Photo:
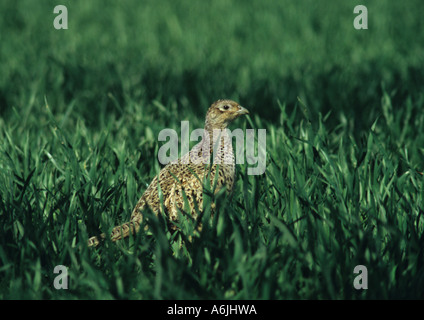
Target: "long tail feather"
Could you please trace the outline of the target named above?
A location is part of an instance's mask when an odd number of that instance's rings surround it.
[[[120,226],[114,227],[111,233],[111,240],[114,242],[121,239],[128,237],[131,234],[135,235],[134,234],[138,232],[140,225],[138,221],[131,221]],[[96,236],[89,238],[88,242],[88,246],[91,247],[95,247],[99,245],[106,237],[107,236],[103,233],[98,237]]]

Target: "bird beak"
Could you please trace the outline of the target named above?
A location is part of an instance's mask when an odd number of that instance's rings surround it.
[[[237,106],[240,108],[237,112],[237,114],[241,115],[248,114],[249,114],[249,111],[245,108],[241,106]]]

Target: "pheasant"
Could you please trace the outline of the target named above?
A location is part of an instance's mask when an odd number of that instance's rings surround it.
[[[179,212],[183,210],[197,220],[197,212],[203,212],[203,189],[205,180],[210,178],[210,186],[214,186],[213,190],[215,194],[225,186],[230,193],[233,187],[235,175],[235,169],[234,156],[231,139],[226,130],[228,124],[240,116],[248,114],[248,110],[231,100],[218,100],[211,105],[207,112],[202,140],[187,153],[180,158],[167,164],[152,181],[141,197],[133,210],[130,221],[114,228],[111,233],[111,240],[115,242],[139,231],[143,216],[143,210],[148,206],[156,215],[163,214],[171,221],[178,222]],[[88,241],[88,246],[96,246],[107,236],[101,233],[100,237],[91,237]],[[169,223],[170,229],[177,229],[174,223]],[[158,184],[162,193],[162,206],[159,194]],[[189,209],[185,208],[185,203],[188,203]],[[218,176],[215,180],[216,173]]]

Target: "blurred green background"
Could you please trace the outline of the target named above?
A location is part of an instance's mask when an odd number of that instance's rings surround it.
[[[0,93],[1,114],[6,120],[13,106],[19,113],[25,105],[34,104],[33,113],[43,104],[45,96],[56,112],[63,112],[71,102],[75,104],[70,119],[82,117],[93,126],[98,120],[98,115],[119,112],[113,105],[117,102],[123,109],[129,100],[144,104],[158,98],[164,105],[174,101],[202,116],[206,107],[217,98],[232,97],[267,119],[275,119],[278,99],[292,107],[299,97],[311,109],[325,113],[330,110],[336,113],[343,112],[358,130],[370,125],[376,116],[383,85],[390,91],[395,90],[394,99],[401,102],[406,96],[419,94],[423,80],[424,43],[423,24],[420,14],[424,6],[420,0],[403,2],[385,1],[364,3],[368,9],[368,30],[353,29],[353,8],[360,3],[356,1],[231,1],[219,0],[207,2],[177,1],[63,1],[68,8],[69,30],[54,30],[53,25],[55,1],[20,1],[2,1],[1,7],[4,17],[0,23],[1,40]],[[107,98],[110,92],[115,99]]]
[[[424,274],[424,211],[423,202],[424,114],[424,49],[424,3],[420,0],[395,1],[309,0],[285,1],[224,0],[206,1],[71,0],[58,2],[47,0],[0,1],[0,155],[0,299],[295,299],[346,299],[423,298]],[[157,158],[159,130],[168,127],[179,130],[181,120],[190,120],[190,130],[202,126],[208,105],[220,98],[233,98],[251,111],[247,120],[238,120],[239,126],[267,129],[267,170],[263,176],[247,176],[244,165],[238,166],[233,199],[221,200],[213,225],[204,224],[206,231],[191,244],[182,244],[152,221],[155,237],[140,232],[136,238],[89,251],[85,245],[88,236],[109,230],[116,224],[127,221],[136,202],[160,167]],[[70,290],[54,290],[52,269],[60,263],[69,267]],[[353,290],[353,268],[360,263],[369,267],[369,290]],[[53,28],[54,6],[61,4],[68,8],[68,31]],[[353,8],[360,4],[368,6],[368,30],[355,30]]]

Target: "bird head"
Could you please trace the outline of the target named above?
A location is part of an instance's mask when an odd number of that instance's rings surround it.
[[[218,100],[211,105],[207,113],[206,118],[206,126],[212,129],[225,129],[229,123],[242,115],[249,114],[248,110],[241,106],[237,102],[230,100]]]

